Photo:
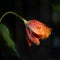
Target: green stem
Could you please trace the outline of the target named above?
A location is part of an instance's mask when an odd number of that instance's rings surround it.
[[[27,22],[28,21],[16,13],[11,11],[7,11],[9,12],[4,13],[0,19],[0,23],[4,17],[8,14],[12,14],[16,16],[21,19],[22,19],[22,20],[26,26]]]

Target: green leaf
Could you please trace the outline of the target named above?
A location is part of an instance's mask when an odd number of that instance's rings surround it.
[[[2,33],[3,37],[9,48],[13,49],[13,50],[16,54],[19,58],[19,54],[16,49],[15,44],[11,38],[10,35],[8,28],[3,24],[0,24],[0,32]]]

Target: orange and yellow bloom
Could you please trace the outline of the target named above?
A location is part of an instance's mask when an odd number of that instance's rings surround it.
[[[40,43],[39,39],[44,39],[48,38],[51,33],[51,31],[52,29],[48,27],[43,23],[37,20],[32,20],[28,21],[28,23],[26,24],[26,28],[27,40],[30,47],[32,44],[33,43],[37,45],[40,45]]]

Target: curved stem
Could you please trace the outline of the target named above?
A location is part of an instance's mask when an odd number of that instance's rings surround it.
[[[0,23],[4,17],[8,14],[12,14],[16,16],[21,19],[22,19],[22,20],[26,26],[27,22],[28,21],[16,13],[11,11],[7,11],[9,12],[4,13],[0,19]]]

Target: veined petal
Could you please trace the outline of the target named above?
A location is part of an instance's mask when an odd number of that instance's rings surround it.
[[[27,27],[26,28],[27,35],[30,40],[37,45],[41,44],[40,43],[39,39],[35,37]]]

